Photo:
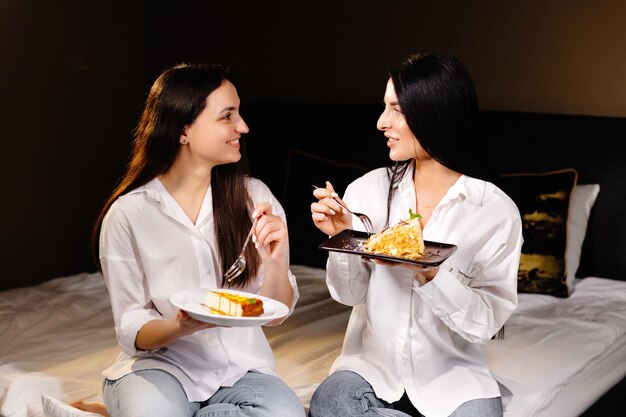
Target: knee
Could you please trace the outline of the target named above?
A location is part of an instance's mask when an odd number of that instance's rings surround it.
[[[108,413],[112,417],[139,417],[143,416],[160,417],[186,417],[194,412],[194,403],[189,403],[180,383],[172,376],[165,372],[154,370],[147,370],[129,374],[116,381],[106,381],[104,388],[104,399]]]
[[[250,396],[245,406],[239,405],[244,414],[251,417],[305,417],[305,410],[300,400],[287,384],[279,378],[274,376],[258,374],[251,374],[246,378],[250,384],[248,392]]]
[[[358,388],[353,390],[349,381],[352,379],[342,371],[340,371],[332,374],[320,384],[313,394],[311,400],[309,413],[310,417],[350,416],[354,415],[355,411],[361,409],[361,403],[356,395]]]

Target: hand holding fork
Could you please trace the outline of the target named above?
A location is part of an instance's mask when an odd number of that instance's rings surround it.
[[[251,239],[254,243],[265,265],[266,272],[273,264],[288,267],[288,261],[287,257],[288,249],[288,242],[286,226],[284,222],[280,216],[272,214],[271,204],[268,201],[257,205],[253,214],[254,221],[245,241],[238,257],[228,270],[225,271],[224,276],[227,282],[231,282],[245,270],[247,262],[245,255],[245,250]]]
[[[330,182],[326,182],[326,188],[324,188],[313,185],[315,189],[314,193],[315,197],[319,199],[320,202],[311,204],[312,218],[316,226],[324,232],[330,235],[334,235],[347,228],[352,228],[352,224],[351,220],[336,216],[336,211],[329,205],[322,200],[329,198],[337,204],[348,213],[350,213],[358,218],[362,222],[366,232],[370,234],[374,233],[373,226],[370,218],[366,214],[351,211],[335,192]],[[332,219],[331,225],[326,223],[330,215]]]

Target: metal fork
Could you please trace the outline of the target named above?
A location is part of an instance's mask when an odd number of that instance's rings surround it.
[[[244,254],[244,252],[249,241],[257,224],[258,220],[260,216],[257,216],[253,222],[252,226],[243,245],[242,249],[238,257],[228,270],[224,274],[224,276],[229,283],[238,276],[245,270],[246,266],[246,260]]]
[[[365,214],[351,211],[340,199],[334,197],[330,197],[335,201],[342,207],[350,213],[354,215],[359,218],[368,234],[373,234],[374,232],[373,228],[373,224],[370,218]],[[323,188],[313,184],[312,186],[316,189],[319,188]]]

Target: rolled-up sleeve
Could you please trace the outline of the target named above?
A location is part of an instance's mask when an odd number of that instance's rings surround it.
[[[141,266],[137,261],[138,257],[134,253],[132,231],[125,216],[120,212],[112,208],[105,219],[100,238],[100,261],[104,278],[109,292],[117,339],[123,352],[133,356],[148,355],[148,351],[138,350],[135,345],[137,334],[142,327],[149,321],[163,319],[151,302],[146,288]]]
[[[512,217],[503,222],[488,244],[481,249],[486,252],[477,257],[486,260],[480,267],[476,276],[470,277],[457,267],[445,262],[433,280],[423,286],[414,288],[430,306],[433,312],[451,329],[470,342],[481,343],[489,340],[505,323],[517,306],[517,276],[522,242],[521,223],[519,217]]]

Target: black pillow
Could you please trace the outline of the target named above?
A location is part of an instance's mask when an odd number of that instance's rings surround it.
[[[566,268],[565,257],[567,237],[567,223],[570,195],[577,181],[577,173],[573,168],[564,170],[541,173],[507,174],[500,177],[498,185],[509,195],[518,206],[522,219],[524,241],[518,273],[518,292],[546,294],[558,297],[569,297],[568,288],[566,284]]]
[[[319,244],[329,238],[316,228],[312,222],[310,206],[314,201],[312,184],[324,187],[326,181],[330,181],[339,195],[343,195],[348,184],[371,169],[361,166],[341,163],[298,150],[290,151],[288,158],[287,173],[282,198],[283,204],[286,214],[289,231],[290,249],[290,263],[319,267],[325,267],[328,254],[318,248]]]

